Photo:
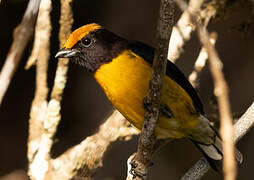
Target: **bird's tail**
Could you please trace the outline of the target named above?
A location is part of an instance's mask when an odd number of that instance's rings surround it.
[[[210,165],[213,169],[217,171],[221,171],[222,169],[222,161],[221,161],[223,157],[222,148],[222,142],[219,136],[217,134],[214,141],[214,143],[210,144],[206,144],[200,143],[196,141],[192,140],[192,141],[203,154],[208,161]],[[238,163],[241,164],[243,160],[243,157],[240,151],[235,148],[235,158]]]

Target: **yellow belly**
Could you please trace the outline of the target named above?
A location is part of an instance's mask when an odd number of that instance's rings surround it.
[[[111,102],[137,129],[141,129],[142,127],[144,116],[143,99],[148,93],[149,83],[152,70],[150,65],[140,57],[129,50],[125,50],[117,58],[113,59],[110,63],[102,65],[94,74],[95,78],[102,88]],[[170,118],[160,113],[158,124],[155,131],[158,138],[181,138],[187,136],[197,125],[199,121],[198,114],[195,109],[192,100],[185,90],[183,89],[169,77],[165,76],[162,90],[161,105],[166,106],[172,111],[173,117]]]

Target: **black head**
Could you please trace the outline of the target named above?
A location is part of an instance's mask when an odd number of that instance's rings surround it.
[[[72,33],[66,43],[64,48],[60,50],[56,55],[56,57],[63,57],[70,58],[70,60],[75,62],[84,67],[91,72],[95,72],[100,66],[111,61],[115,57],[123,50],[127,47],[127,41],[124,39],[118,36],[96,24],[89,24],[78,29]],[[95,28],[91,28],[91,26],[95,26]]]

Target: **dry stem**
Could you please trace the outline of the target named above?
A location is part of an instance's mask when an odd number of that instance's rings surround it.
[[[213,77],[214,83],[214,93],[217,98],[219,107],[220,117],[220,132],[222,140],[223,150],[223,166],[224,176],[225,180],[234,180],[236,177],[236,165],[235,161],[233,136],[234,134],[233,121],[230,106],[228,94],[228,87],[222,71],[223,66],[214,47],[209,40],[209,35],[206,29],[202,26],[198,26],[198,32],[200,40],[203,46],[206,50],[208,54],[209,60],[210,69]]]
[[[198,85],[198,77],[201,72],[205,66],[206,62],[208,58],[208,55],[205,49],[203,48],[202,48],[196,61],[194,65],[194,69],[190,75],[189,74],[189,78],[188,78],[193,87],[195,87],[195,89]],[[214,45],[216,41],[216,37],[217,38],[215,33],[211,33],[210,38],[210,42]]]
[[[175,62],[180,56],[183,51],[183,47],[186,42],[187,41],[191,38],[191,34],[196,28],[196,24],[191,21],[191,13],[195,13],[199,16],[200,20],[204,21],[207,25],[211,18],[215,15],[216,11],[215,7],[209,6],[205,7],[207,8],[201,11],[201,6],[203,5],[204,1],[205,0],[190,0],[188,5],[185,9],[177,23],[173,28],[171,36],[169,45],[168,58],[170,61]]]
[[[10,83],[13,76],[18,66],[24,50],[32,36],[33,35],[34,27],[37,17],[39,9],[40,4],[40,0],[30,0],[25,13],[23,17],[22,21],[15,29],[13,33],[13,42],[9,51],[6,59],[0,74],[0,106],[2,102],[2,101]]]
[[[39,13],[35,29],[35,38],[32,52],[29,58],[25,67],[25,69],[29,69],[32,65],[35,65],[37,59],[44,54],[46,56],[45,59],[48,59],[49,55],[50,52],[48,51],[49,47],[51,33],[50,33],[52,28],[51,27],[50,17],[51,7],[51,0],[44,0],[41,4],[40,6]],[[40,52],[40,51],[44,51],[45,52]]]

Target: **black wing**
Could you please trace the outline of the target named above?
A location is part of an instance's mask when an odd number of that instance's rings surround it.
[[[196,91],[189,82],[181,71],[177,68],[175,64],[174,65],[171,61],[167,61],[166,74],[168,76],[172,79],[184,89],[189,95],[192,99],[196,110],[201,114],[204,114],[203,107],[202,103]],[[155,49],[143,43],[135,41],[130,41],[128,45],[128,48],[141,57],[152,65]]]

